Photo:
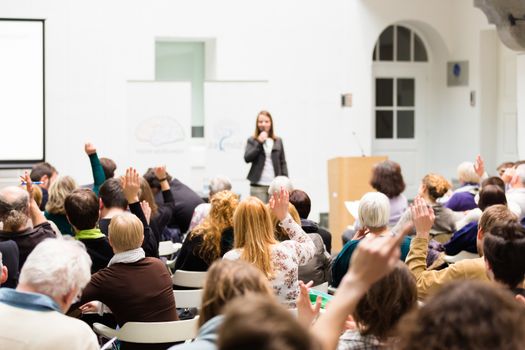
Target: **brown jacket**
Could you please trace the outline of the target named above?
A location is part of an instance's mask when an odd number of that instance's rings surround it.
[[[414,237],[412,240],[409,253],[406,259],[406,263],[416,280],[418,295],[419,299],[423,299],[430,295],[434,294],[442,287],[449,282],[460,279],[465,279],[489,281],[485,268],[485,263],[483,258],[471,259],[462,260],[442,270],[427,270],[426,265],[426,258],[428,250],[429,239],[417,237]]]

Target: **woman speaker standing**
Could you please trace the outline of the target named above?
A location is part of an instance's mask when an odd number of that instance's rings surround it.
[[[274,132],[272,116],[268,111],[261,111],[257,117],[254,135],[249,138],[247,142],[244,158],[247,163],[252,163],[250,170],[247,177],[250,182],[250,195],[257,197],[265,203],[268,203],[268,189],[273,179],[277,176],[288,176],[287,166],[282,139],[276,136]]]

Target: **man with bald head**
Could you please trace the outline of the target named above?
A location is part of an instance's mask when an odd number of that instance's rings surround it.
[[[0,242],[11,240],[17,244],[20,256],[19,263],[21,269],[27,257],[38,243],[47,238],[56,238],[53,229],[40,210],[32,195],[32,187],[29,183],[27,190],[13,186],[0,189],[0,220],[3,224],[3,228],[0,232]],[[32,221],[32,226],[28,224],[30,218]],[[25,179],[30,181],[28,174]]]

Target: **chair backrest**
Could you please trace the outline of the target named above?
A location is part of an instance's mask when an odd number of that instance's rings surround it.
[[[172,277],[172,281],[174,285],[191,288],[203,288],[204,283],[206,276],[206,272],[194,271],[176,270]]]
[[[138,343],[162,343],[182,341],[195,338],[198,331],[198,316],[192,319],[166,322],[128,322],[124,324],[117,334],[117,339],[124,341]]]
[[[455,263],[462,260],[479,258],[479,255],[465,251],[462,251],[456,255],[453,256],[445,255],[443,260],[449,264]]]
[[[170,256],[177,252],[179,249],[180,251],[181,244],[179,243],[174,243],[171,241],[162,241],[160,242],[159,243],[159,256]]]
[[[174,290],[173,292],[175,300],[176,306],[178,308],[200,308],[202,300],[202,296],[203,290],[201,289],[196,289],[194,290]]]
[[[311,289],[326,293],[328,293],[328,282],[324,282],[324,283],[314,286],[311,287]]]

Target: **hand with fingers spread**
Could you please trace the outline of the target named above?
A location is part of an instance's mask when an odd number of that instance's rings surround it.
[[[284,220],[288,214],[289,200],[289,193],[282,187],[279,192],[275,192],[270,199],[269,203],[272,211],[275,216],[280,221]]]
[[[126,171],[126,175],[121,177],[123,191],[128,203],[134,203],[139,201],[139,197],[138,195],[140,191],[140,178],[138,173],[136,169],[130,167]]]
[[[299,295],[296,302],[297,305],[298,319],[301,324],[306,327],[310,327],[312,323],[319,314],[322,300],[321,296],[317,297],[315,305],[312,305],[310,301],[309,292],[310,287],[314,284],[312,280],[305,285],[303,281],[299,281],[300,294]]]
[[[144,200],[140,202],[140,205],[145,216],[148,224],[150,224],[151,215],[152,211],[150,206],[148,202],[145,200]]]
[[[156,177],[159,181],[166,180],[167,178],[166,166],[164,165],[160,166],[158,166],[154,168],[154,172]]]
[[[85,152],[88,156],[97,152],[95,146],[91,143],[85,143],[85,144],[84,148]]]
[[[429,238],[430,231],[433,225],[435,217],[432,207],[429,207],[425,201],[421,198],[417,197],[414,201],[410,208],[412,217],[412,221],[416,230],[416,237]]]
[[[501,177],[501,179],[507,184],[509,184],[513,182],[513,181],[516,177],[516,170],[514,167],[510,167],[506,169]]]
[[[477,155],[474,165],[474,169],[476,173],[480,178],[484,175],[485,171],[485,166],[483,158],[482,159],[481,155]]]

